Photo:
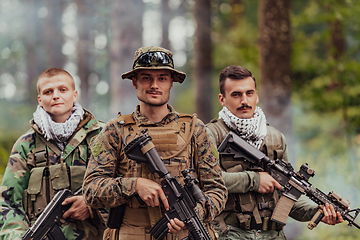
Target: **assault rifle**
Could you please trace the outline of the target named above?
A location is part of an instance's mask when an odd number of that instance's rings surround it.
[[[70,208],[72,204],[62,205],[62,203],[66,198],[71,197],[78,194],[82,191],[81,187],[73,194],[69,189],[64,189],[58,192],[46,207],[39,217],[35,222],[25,233],[22,238],[24,240],[37,240],[46,239],[45,236],[50,240],[65,240],[67,239],[64,235],[60,228],[62,215]]]
[[[171,219],[176,218],[184,222],[189,232],[189,236],[183,239],[196,240],[211,240],[211,237],[198,215],[195,211],[196,203],[201,201],[205,201],[205,196],[204,194],[197,185],[198,181],[190,172],[190,170],[185,170],[181,172],[184,177],[184,186],[181,186],[175,177],[171,176],[167,168],[153,145],[151,136],[143,130],[142,134],[130,142],[126,146],[126,137],[124,140],[125,146],[124,151],[128,158],[140,162],[146,163],[151,173],[157,173],[162,178],[161,185],[169,204],[170,209],[164,213],[164,216],[151,228],[150,233],[156,240],[161,239],[166,236],[169,230],[167,224]]]
[[[271,175],[283,188],[281,197],[270,219],[284,225],[291,209],[295,202],[304,194],[316,203],[319,207],[318,211],[311,220],[308,225],[308,229],[313,229],[320,222],[324,215],[322,210],[326,203],[333,205],[335,211],[340,213],[343,218],[349,222],[349,226],[353,225],[360,229],[360,225],[355,220],[360,211],[360,208],[350,210],[350,202],[333,191],[328,194],[327,195],[317,188],[312,187],[311,183],[308,182],[309,178],[315,176],[315,171],[306,164],[306,163],[301,166],[299,171],[295,173],[291,164],[282,160],[271,160],[263,153],[249,144],[235,133],[230,131],[218,148],[220,155],[226,155],[231,156],[235,159],[242,159],[255,166],[261,167]],[[233,161],[233,166],[227,166],[230,167],[235,167],[237,161]]]

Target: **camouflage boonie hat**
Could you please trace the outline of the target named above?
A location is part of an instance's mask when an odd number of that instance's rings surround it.
[[[135,77],[136,71],[143,69],[167,69],[173,72],[172,73],[173,81],[181,83],[185,80],[186,74],[180,71],[174,69],[173,56],[172,52],[166,49],[159,47],[150,46],[146,47],[142,47],[138,49],[135,53],[133,66],[133,70],[127,72],[122,74],[122,79],[131,79]]]

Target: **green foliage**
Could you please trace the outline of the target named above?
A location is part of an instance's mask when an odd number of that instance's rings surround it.
[[[341,114],[345,125],[345,131],[349,134],[360,133],[360,94],[359,90],[360,78],[358,77],[360,74],[359,62],[353,59],[358,59],[359,55],[359,42],[356,37],[360,37],[358,32],[353,31],[360,28],[360,20],[353,17],[359,13],[359,3],[355,1],[335,1],[309,1],[303,7],[303,11],[300,11],[292,17],[294,37],[292,63],[294,95],[298,95],[306,105],[310,109],[324,113]],[[329,48],[331,39],[331,33],[329,29],[329,24],[340,20],[347,48],[337,60],[333,56],[334,49]]]
[[[32,119],[32,114],[36,107],[28,104],[22,103],[11,103],[5,100],[0,100],[0,109],[4,110],[0,112],[0,116],[1,120],[0,129],[0,177],[4,173],[11,151],[12,147],[16,140],[30,128],[29,120]]]

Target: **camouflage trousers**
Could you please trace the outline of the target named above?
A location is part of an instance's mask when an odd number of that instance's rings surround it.
[[[273,239],[280,240],[286,240],[285,234],[284,234],[283,230],[279,231],[275,230],[266,231],[256,230],[244,230],[240,228],[229,225],[227,225],[229,232],[226,234],[222,234],[217,225],[213,226],[218,236],[218,240],[239,240],[237,239],[246,240],[269,240]]]

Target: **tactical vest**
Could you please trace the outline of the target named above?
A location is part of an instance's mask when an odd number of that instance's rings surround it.
[[[35,165],[31,170],[27,189],[23,193],[23,203],[24,209],[28,216],[31,224],[33,224],[57,192],[63,189],[70,189],[73,193],[82,186],[84,176],[86,169],[86,165],[77,165],[69,166],[64,162],[63,155],[60,149],[49,141],[46,141],[43,136],[36,132],[35,133],[35,147],[32,151],[35,159]],[[85,139],[88,146],[91,139],[98,131],[93,131],[87,134],[85,129],[82,128],[74,134],[80,139]],[[79,153],[72,153],[71,156],[75,158],[75,155],[81,155],[85,154],[85,161],[90,156],[89,147],[79,147]],[[53,165],[50,164],[51,158],[56,158],[58,163]],[[49,157],[48,149],[49,149],[55,154]],[[85,153],[83,149],[87,149]]]
[[[225,233],[229,230],[226,227],[225,223],[245,229],[251,229],[251,221],[264,226],[262,230],[269,230],[281,228],[282,227],[274,223],[270,223],[270,218],[275,207],[279,199],[278,192],[276,191],[266,194],[262,194],[252,191],[245,193],[230,193],[224,211],[215,219],[220,223],[220,227],[223,233]],[[282,159],[283,155],[283,147],[282,134],[273,127],[267,126],[267,134],[259,150],[263,152],[271,159]],[[264,171],[262,167],[252,166],[249,163],[242,160],[235,160],[229,156],[222,156],[220,159],[220,163],[223,169],[229,172],[255,171],[256,172]],[[211,121],[207,126],[216,137],[216,145],[219,146],[222,141],[230,130],[224,123],[222,120],[215,120],[217,119]]]
[[[183,177],[180,171],[191,168],[197,168],[193,165],[197,164],[197,154],[192,154],[196,152],[193,137],[196,119],[196,115],[180,114],[178,122],[173,121],[162,126],[156,126],[152,124],[142,124],[135,122],[131,114],[117,117],[119,122],[123,127],[124,131],[122,139],[126,138],[126,143],[128,143],[139,135],[142,130],[147,129],[147,131],[152,138],[152,142],[169,171],[172,176],[176,176],[179,182],[183,185]],[[148,232],[153,225],[160,219],[162,215],[160,207],[149,207],[145,204],[141,206],[136,197],[132,197],[126,207],[123,223],[119,229],[115,231],[117,236],[121,239],[133,240],[138,239],[152,239]],[[127,158],[123,151],[123,145],[121,142],[119,148],[120,159],[125,157],[126,161],[122,161],[117,168],[117,175],[123,176],[127,178],[134,177],[140,177],[150,179],[160,184],[161,180],[159,176],[150,172],[146,164],[137,162]],[[168,239],[181,239],[188,236],[188,231],[182,230],[175,235],[169,234],[164,238]],[[198,173],[191,172],[196,178]]]

